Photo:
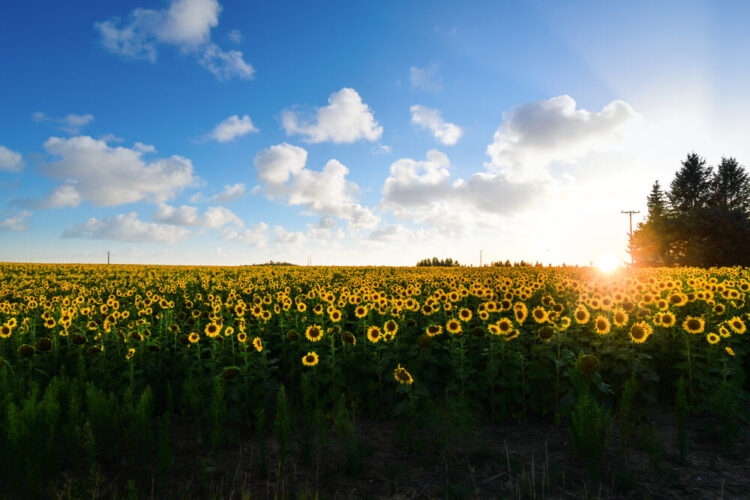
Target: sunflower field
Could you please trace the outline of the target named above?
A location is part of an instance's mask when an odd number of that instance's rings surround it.
[[[357,421],[398,421],[406,448],[427,419],[456,407],[473,422],[520,422],[538,418],[569,429],[573,453],[595,473],[602,455],[595,431],[614,428],[627,449],[627,413],[665,401],[675,407],[680,450],[688,446],[679,425],[692,415],[712,413],[720,424],[716,437],[731,449],[750,389],[746,376],[750,361],[750,270],[746,268],[657,268],[619,271],[609,276],[591,268],[495,268],[177,267],[4,264],[0,266],[0,483],[5,491],[34,496],[66,474],[84,476],[99,468],[151,474],[162,485],[177,471],[176,453],[185,432],[211,457],[250,436],[259,443],[260,457],[254,460],[272,471],[293,458],[309,459],[323,446],[334,447],[323,434],[329,433],[339,445],[334,454],[345,469],[356,471],[364,456],[356,437]]]

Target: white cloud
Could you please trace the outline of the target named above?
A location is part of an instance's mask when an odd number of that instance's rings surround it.
[[[120,143],[124,142],[124,139],[113,134],[109,133],[110,134],[99,135],[98,139],[105,142],[115,142]]]
[[[387,145],[380,144],[375,146],[372,149],[372,153],[377,155],[382,154],[389,154],[391,151],[391,147]]]
[[[329,160],[322,171],[313,171],[305,168],[307,153],[303,148],[286,144],[279,144],[257,153],[255,163],[259,178],[263,183],[262,190],[269,198],[280,198],[290,205],[300,205],[310,212],[337,217],[345,220],[355,229],[375,227],[379,219],[368,209],[354,202],[352,195],[359,187],[345,179],[349,171],[343,164],[334,159]]]
[[[306,136],[305,141],[313,143],[317,143],[329,141],[336,143],[350,143],[363,139],[374,141],[381,137],[383,129],[378,124],[368,105],[364,103],[356,90],[349,88],[343,88],[337,92],[332,93],[328,99],[328,106],[317,108],[313,120],[301,117],[299,112],[292,109],[282,111],[282,124],[287,134],[300,134]]]
[[[576,108],[576,101],[569,96],[563,95],[544,101],[525,103],[503,114],[504,121],[494,134],[493,143],[488,146],[487,153],[492,157],[488,167],[506,174],[509,178],[523,180],[547,176],[547,166],[553,162],[567,162],[577,160],[590,153],[608,148],[616,141],[625,127],[638,116],[631,106],[620,100],[611,101],[598,113]]]
[[[298,173],[304,168],[307,160],[307,151],[300,147],[284,143],[283,144],[275,145],[261,151],[256,155],[254,163],[259,179],[263,182],[271,184],[282,184],[288,181],[291,175]]]
[[[248,115],[244,115],[241,119],[238,115],[233,115],[219,123],[208,136],[210,138],[219,142],[227,142],[249,133],[258,132],[258,129],[253,125],[252,121]]]
[[[227,33],[227,37],[231,42],[235,44],[239,44],[243,41],[244,37],[240,30],[234,29]]]
[[[42,202],[37,205],[37,208],[52,208],[75,207],[79,205],[82,201],[81,195],[76,189],[74,185],[68,184],[64,184],[53,189]]]
[[[152,215],[152,219],[157,222],[167,224],[181,226],[203,227],[210,229],[218,229],[228,224],[232,224],[238,227],[242,227],[243,223],[239,217],[230,210],[224,207],[218,206],[212,206],[207,208],[202,217],[199,217],[197,208],[189,205],[183,205],[179,207],[174,207],[164,203],[160,203]]]
[[[152,214],[152,219],[157,222],[174,225],[183,226],[199,226],[199,220],[198,211],[196,207],[185,205],[178,207],[174,207],[164,203],[160,203],[157,207],[156,211]]]
[[[157,10],[153,9],[137,8],[132,11],[125,22],[116,17],[95,24],[96,30],[100,33],[102,44],[109,52],[129,58],[156,61],[158,44],[171,45],[197,58],[198,62],[222,81],[235,76],[244,79],[252,79],[254,72],[252,66],[245,62],[242,53],[236,50],[224,51],[211,41],[211,30],[218,25],[218,19],[222,9],[217,0],[172,0],[167,8]]]
[[[390,176],[384,181],[381,208],[392,211],[397,218],[431,226],[452,234],[459,234],[480,226],[490,226],[498,221],[498,217],[506,216],[527,206],[537,196],[543,193],[544,185],[540,183],[512,182],[503,175],[484,172],[474,173],[467,182],[462,179],[450,180],[450,160],[445,154],[436,150],[429,150],[425,160],[419,161],[408,158],[399,159],[391,165]]]
[[[415,66],[411,67],[409,75],[411,87],[423,90],[439,93],[443,87],[442,79],[438,75],[439,65],[436,63],[432,63],[423,69]]]
[[[244,183],[238,183],[231,185],[225,185],[222,191],[213,196],[213,200],[218,203],[225,203],[236,200],[244,196],[246,192],[246,187]]]
[[[218,206],[207,207],[201,222],[202,226],[211,229],[217,229],[229,224],[235,225],[239,227],[243,226],[242,220],[230,210],[224,207]]]
[[[149,145],[139,142],[136,141],[133,146],[134,149],[141,152],[142,153],[157,153],[155,146],[151,145]]]
[[[17,205],[41,208],[58,208],[64,206],[77,206],[84,200],[99,206],[111,206],[144,200],[158,203],[171,199],[177,192],[196,183],[191,160],[176,155],[165,159],[157,159],[148,163],[143,161],[140,151],[122,147],[111,147],[105,142],[84,135],[67,139],[52,137],[44,143],[44,148],[57,158],[43,166],[42,171],[52,177],[66,180],[64,184],[56,188],[42,200],[27,199],[16,201]]]
[[[4,218],[0,218],[0,231],[4,231],[23,232],[27,230],[27,223],[26,219],[33,214],[27,210],[23,210]]]
[[[248,243],[254,247],[266,247],[268,240],[269,227],[266,223],[262,222],[257,224],[256,224],[247,229],[241,230],[231,226],[226,228],[223,233],[222,238],[226,240]]]
[[[81,115],[75,114],[69,114],[62,118],[53,118],[48,116],[41,112],[34,112],[31,117],[37,122],[42,123],[48,122],[55,125],[60,129],[72,135],[77,134],[88,124],[94,121],[94,116],[90,114]]]
[[[462,135],[462,129],[453,123],[445,122],[443,118],[440,110],[434,109],[419,105],[414,105],[409,108],[412,114],[412,123],[432,132],[435,138],[445,145],[455,145]]]
[[[18,172],[22,170],[24,166],[23,160],[23,156],[19,153],[0,145],[0,171]]]
[[[176,243],[185,239],[190,235],[190,231],[181,226],[150,223],[139,220],[135,211],[127,214],[122,214],[99,219],[92,217],[84,224],[68,226],[63,233],[62,238],[82,238],[86,239],[140,242]]]

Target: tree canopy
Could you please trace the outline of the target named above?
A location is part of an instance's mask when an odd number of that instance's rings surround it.
[[[750,177],[743,166],[734,158],[722,158],[716,169],[707,164],[706,160],[695,153],[689,153],[676,174],[667,193],[663,191],[658,181],[654,183],[647,199],[648,213],[644,222],[639,223],[629,244],[636,265],[678,265],[713,266],[750,265]]]

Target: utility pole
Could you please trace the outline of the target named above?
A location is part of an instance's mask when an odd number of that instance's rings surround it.
[[[625,210],[621,210],[621,213],[630,215],[629,216],[629,251],[631,258],[631,268],[634,263],[632,249],[632,239],[633,235],[632,224],[632,215],[640,213],[640,211],[635,211],[631,210],[627,211]]]
[[[479,253],[479,267],[482,267],[482,250],[480,250]]]
[[[110,262],[110,251],[107,251],[107,263],[109,266]]]

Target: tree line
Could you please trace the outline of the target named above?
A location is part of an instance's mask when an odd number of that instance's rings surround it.
[[[706,159],[695,153],[690,153],[682,163],[667,191],[663,190],[658,181],[654,183],[647,199],[648,214],[644,222],[639,223],[629,242],[629,249],[636,265],[647,266],[715,266],[750,265],[750,177],[744,167],[733,157],[723,157],[715,169],[706,163]]]

